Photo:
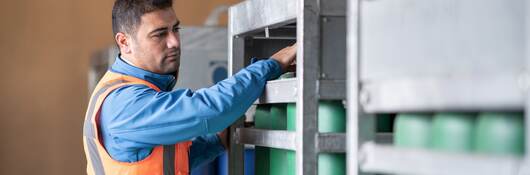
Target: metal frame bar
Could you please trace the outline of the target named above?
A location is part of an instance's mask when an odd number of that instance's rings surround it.
[[[319,99],[324,100],[341,100],[345,99],[346,95],[346,81],[344,80],[320,80],[318,84],[319,84]]]
[[[317,84],[315,83],[319,77],[320,37],[320,16],[319,1],[313,0],[300,0],[298,4],[297,33],[297,44],[298,48],[297,53],[297,70],[298,90],[297,107],[296,112],[297,116],[296,125],[297,144],[296,151],[296,175],[316,175],[318,171],[318,163],[316,146],[316,135],[318,131],[317,123],[318,103],[317,95],[314,94],[317,92]]]
[[[363,171],[378,173],[405,174],[440,175],[452,174],[455,175],[467,175],[471,174],[490,175],[514,175],[520,173],[520,168],[522,161],[520,157],[483,155],[459,153],[438,152],[429,150],[409,149],[398,148],[391,146],[384,146],[375,144],[371,141],[362,146],[360,157],[360,166]]]
[[[231,126],[229,128],[229,134],[230,146],[229,144],[230,149],[228,151],[229,156],[228,157],[228,173],[231,175],[244,175],[244,145],[238,144],[236,139],[237,137],[236,133],[237,135],[236,129],[242,127],[243,127],[245,117],[243,117],[237,121]]]
[[[530,32],[528,32],[530,29],[530,1],[526,0],[524,3],[524,13],[525,11],[524,18],[524,27],[523,31],[527,31],[524,36],[525,62],[525,68],[524,73],[521,77],[521,86],[524,92],[524,100],[525,98],[524,107],[525,134],[525,158],[520,169],[519,174],[530,174],[530,115],[530,69]]]
[[[328,2],[324,3],[321,3],[321,7],[320,5],[321,10],[321,14],[324,16],[346,16],[346,10],[345,6],[347,5],[347,2],[342,0],[325,0]]]
[[[296,133],[292,131],[274,130],[255,129],[249,128],[237,128],[235,133],[236,135],[236,144],[247,144],[266,147],[284,149],[291,150],[295,150],[296,146],[295,142],[292,141],[296,139]]]
[[[299,91],[297,85],[298,81],[296,77],[291,79],[286,79],[269,81],[266,85],[264,93],[254,104],[261,104],[284,103],[292,103],[296,102]],[[340,100],[344,99],[346,90],[346,84],[345,80],[318,80],[318,89],[319,93],[317,94],[318,99],[323,100]]]
[[[360,135],[358,128],[360,122],[359,117],[360,110],[359,95],[360,89],[359,84],[360,72],[358,68],[360,64],[359,60],[359,19],[360,21],[359,12],[359,0],[349,0],[347,4],[348,8],[347,13],[347,70],[346,80],[347,84],[346,88],[347,98],[347,121],[346,134],[347,148],[346,159],[347,167],[346,165],[348,175],[356,175],[360,174],[359,163],[358,159],[359,155]]]
[[[228,152],[228,173],[231,175],[244,175],[244,146],[236,144],[236,137],[235,132],[236,128],[242,127],[244,122],[244,117],[229,127],[229,134],[230,148]],[[234,29],[233,25],[229,24],[228,27],[228,72],[229,76],[233,75],[236,72],[244,67],[244,59],[245,55],[244,50],[245,43],[244,38],[238,37],[233,35]],[[234,13],[229,13],[229,20],[235,20],[233,14]]]
[[[365,109],[370,112],[383,112],[432,111],[464,111],[499,110],[503,111],[510,110],[521,111],[524,107],[524,93],[519,86],[520,78],[520,74],[498,73],[497,75],[487,76],[480,75],[474,76],[442,77],[419,78],[415,77],[401,78],[395,78],[390,80],[372,81],[364,83],[361,92],[361,102]]]
[[[264,92],[256,102],[256,103],[260,104],[279,103],[291,103],[296,102],[297,92],[297,85],[296,87],[297,82],[298,82],[296,78],[291,78],[293,79],[289,79],[275,80],[267,82]]]
[[[530,71],[529,73],[530,65],[530,32],[525,32],[525,52],[526,50],[525,57],[526,63],[525,70],[525,74],[523,82],[523,87],[525,95],[524,96],[526,101],[525,102],[524,112],[525,114],[525,148],[526,158],[530,157],[530,91],[529,93],[530,85]],[[529,31],[530,29],[530,3],[529,0],[525,1],[525,18],[526,16],[524,23],[525,23],[524,27],[525,27],[524,31]]]
[[[345,153],[346,151],[346,133],[320,133],[318,134],[317,135],[317,152],[322,153]]]
[[[236,5],[241,6],[246,8],[231,8],[229,12],[232,14],[238,14],[238,25],[232,25],[232,34],[237,35],[253,31],[261,28],[278,26],[290,21],[296,18],[297,14],[295,10],[296,6],[297,0],[247,0]]]

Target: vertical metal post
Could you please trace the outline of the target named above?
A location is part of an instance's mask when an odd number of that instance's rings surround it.
[[[316,143],[316,135],[318,130],[317,125],[318,101],[317,87],[319,74],[320,44],[320,12],[318,0],[298,0],[297,33],[297,43],[298,47],[297,54],[297,82],[298,88],[296,126],[296,175],[316,175],[318,171]]]
[[[232,29],[234,24],[236,20],[233,15],[229,11],[228,38],[228,72],[229,76],[231,76],[244,67],[245,51],[244,53],[245,43],[244,38],[242,38],[235,36]],[[244,175],[244,145],[240,145],[236,143],[235,136],[235,130],[239,127],[243,127],[245,117],[241,117],[243,118],[237,121],[233,125],[229,127],[229,135],[230,147],[228,153],[228,170],[230,175]]]
[[[523,77],[524,77],[523,84],[526,95],[524,114],[525,118],[524,117],[525,125],[525,150],[526,158],[528,159],[530,155],[530,93],[529,89],[530,85],[530,10],[530,1],[526,0],[524,2],[524,12],[526,13],[524,16],[524,29],[523,29],[525,37],[524,43],[525,47],[524,49],[525,53],[525,58],[526,62],[525,71]]]
[[[231,127],[230,125],[229,131],[230,147],[228,151],[229,154],[228,159],[228,170],[230,175],[244,175],[244,145],[236,143],[236,128],[238,128],[243,127],[244,121],[244,117],[236,121]]]
[[[347,68],[347,134],[346,138],[347,144],[346,152],[347,158],[347,174],[350,175],[366,174],[361,172],[359,168],[360,160],[360,154],[359,149],[362,144],[366,142],[375,140],[375,116],[373,115],[367,114],[363,111],[359,102],[360,94],[360,67],[361,63],[360,52],[360,37],[361,32],[359,27],[360,23],[360,0],[349,0],[348,2],[347,15],[347,58],[346,60]]]
[[[359,120],[359,85],[359,34],[359,0],[348,0],[347,5],[347,56],[346,62],[347,68],[347,86],[347,129],[346,139],[347,143],[346,153],[347,161],[347,175],[355,175],[360,174],[358,156],[359,158],[359,134],[358,130]]]

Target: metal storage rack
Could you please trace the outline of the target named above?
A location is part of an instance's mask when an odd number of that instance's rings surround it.
[[[348,110],[347,153],[348,174],[382,173],[387,174],[422,174],[426,175],[449,174],[493,174],[530,174],[526,161],[530,154],[530,107],[528,97],[529,78],[527,69],[530,62],[529,32],[530,28],[530,2],[526,0],[486,0],[449,1],[445,0],[405,0],[397,1],[351,0],[348,3],[348,67],[347,88]],[[522,157],[445,153],[426,150],[396,148],[390,145],[373,143],[373,129],[361,127],[374,118],[371,114],[390,112],[455,111],[490,111],[492,110],[525,111],[526,147],[526,155]]]
[[[345,152],[345,133],[318,133],[317,122],[318,100],[345,100],[346,94],[346,54],[346,0],[248,0],[229,8],[229,74],[233,74],[249,63],[249,57],[268,57],[278,50],[295,42],[298,46],[296,78],[284,80],[274,80],[267,83],[264,94],[256,103],[260,104],[283,103],[296,103],[297,107],[296,131],[278,131],[244,128],[241,120],[230,128],[231,146],[229,157],[229,174],[236,175],[243,175],[243,148],[244,144],[291,150],[296,151],[296,174],[317,174],[317,153],[322,152]]]

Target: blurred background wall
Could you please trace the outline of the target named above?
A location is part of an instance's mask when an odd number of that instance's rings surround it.
[[[86,165],[82,144],[82,124],[88,99],[87,76],[89,59],[95,50],[101,49],[113,44],[113,39],[111,31],[111,10],[114,0],[92,0],[88,1],[74,0],[19,0],[13,1],[1,0],[0,5],[0,126],[0,174],[46,174],[61,175],[84,174]],[[217,6],[235,4],[240,0],[195,0],[191,1],[177,0],[173,4],[177,15],[183,25],[202,25],[209,13]],[[221,17],[221,25],[226,25],[226,14]]]

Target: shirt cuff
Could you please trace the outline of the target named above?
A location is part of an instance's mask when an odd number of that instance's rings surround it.
[[[257,62],[262,61],[270,68],[270,70],[267,74],[267,80],[271,80],[276,79],[281,76],[282,72],[280,63],[274,59],[271,58],[265,59],[251,58],[251,64],[253,64]]]

